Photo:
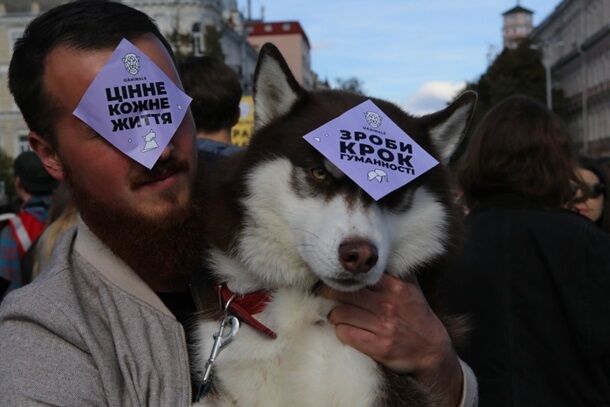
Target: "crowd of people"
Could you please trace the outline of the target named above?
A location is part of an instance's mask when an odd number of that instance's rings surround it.
[[[51,203],[51,196],[58,182],[50,176],[35,153],[29,151],[21,153],[15,160],[13,167],[14,180],[17,197],[17,211],[13,212],[6,212],[0,216],[0,302],[5,294],[28,283],[32,280],[36,248],[36,243],[49,220],[48,216]]]
[[[21,202],[15,213],[0,217],[0,405],[189,405],[200,384],[190,380],[187,343],[188,323],[197,308],[189,290],[189,276],[201,267],[199,253],[202,237],[197,224],[198,191],[197,166],[209,168],[219,156],[233,154],[240,149],[230,145],[230,129],[238,120],[241,85],[235,73],[221,61],[206,57],[189,59],[177,65],[171,47],[150,18],[127,5],[99,0],[66,3],[41,15],[31,23],[16,44],[9,71],[9,86],[29,128],[32,151],[21,154],[14,163],[15,183]],[[605,322],[610,306],[605,297],[610,288],[610,220],[607,175],[594,159],[575,156],[569,137],[559,118],[538,102],[524,96],[512,96],[497,105],[479,122],[456,171],[467,212],[463,253],[448,270],[442,287],[449,311],[469,317],[470,333],[464,343],[452,347],[448,334],[428,306],[416,282],[391,280],[380,286],[379,298],[401,312],[387,316],[383,310],[353,322],[359,312],[334,313],[333,324],[346,323],[374,333],[379,319],[403,328],[378,335],[388,347],[381,363],[400,374],[413,374],[427,386],[439,388],[447,406],[476,405],[478,395],[464,395],[467,364],[475,371],[480,406],[541,405],[610,405],[610,325]],[[132,161],[72,114],[79,100],[122,38],[130,40],[193,98],[191,108],[151,172]],[[350,345],[375,358],[372,346],[355,338]],[[340,299],[341,295],[331,290],[321,290],[326,297]],[[344,311],[357,308],[354,304],[342,304]],[[404,335],[415,330],[426,335]]]

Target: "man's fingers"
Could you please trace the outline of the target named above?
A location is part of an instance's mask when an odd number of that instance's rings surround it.
[[[365,309],[349,305],[339,305],[332,310],[328,318],[331,323],[336,326],[343,325],[348,325],[363,330],[367,330],[374,333],[379,330],[379,319],[375,314]]]
[[[369,356],[378,362],[386,365],[392,357],[388,350],[390,348],[388,344],[391,340],[387,338],[381,337],[370,331],[360,329],[350,325],[338,325],[336,328],[336,335],[341,342]],[[404,372],[409,371],[410,367],[401,366],[400,370]]]
[[[403,281],[396,277],[386,274],[384,274],[376,285],[372,287],[368,287],[355,292],[344,292],[338,291],[326,286],[322,286],[317,292],[317,294],[340,303],[351,305],[371,312],[380,315],[384,315],[389,307],[408,304],[413,302],[421,302],[424,298],[417,280],[414,276],[409,278],[409,281]]]
[[[363,353],[371,355],[372,351],[375,347],[378,339],[376,335],[369,331],[360,329],[350,325],[345,325],[341,324],[336,326],[336,334],[341,342]]]

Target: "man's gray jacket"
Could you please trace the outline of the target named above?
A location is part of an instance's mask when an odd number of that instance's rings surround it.
[[[0,406],[189,406],[191,397],[190,392],[189,364],[183,328],[158,297],[129,267],[109,251],[81,221],[77,227],[65,234],[55,252],[49,268],[31,284],[10,294],[0,306]]]

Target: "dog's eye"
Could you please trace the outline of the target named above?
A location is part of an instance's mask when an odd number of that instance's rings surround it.
[[[322,181],[326,180],[328,175],[327,171],[324,168],[320,167],[310,168],[310,172],[312,176],[315,180]]]

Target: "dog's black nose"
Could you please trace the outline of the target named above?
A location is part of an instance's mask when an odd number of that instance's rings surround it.
[[[359,239],[354,239],[352,240],[347,240],[340,244],[338,251],[340,262],[346,270],[355,274],[366,273],[373,267],[374,267],[378,260],[378,254],[376,246],[367,240]]]

